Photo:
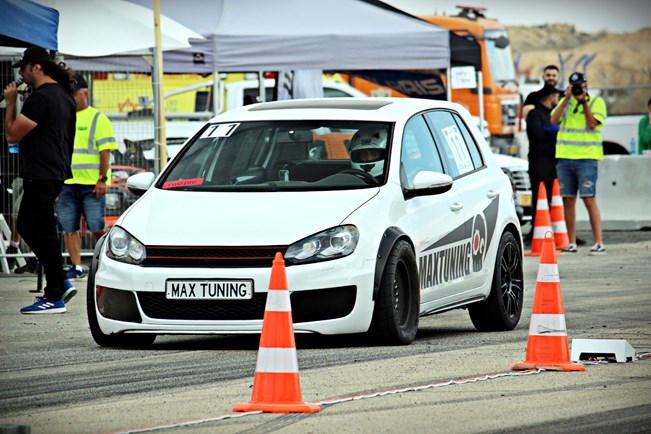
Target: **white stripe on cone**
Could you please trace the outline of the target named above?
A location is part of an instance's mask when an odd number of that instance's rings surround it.
[[[283,290],[271,290],[271,288],[268,292],[267,297],[265,308],[266,311],[283,312],[291,312],[291,304],[290,302],[289,291],[285,289]]]
[[[552,230],[551,226],[535,226],[534,229],[533,234],[533,238],[536,239],[543,239],[546,232],[551,232]]]
[[[552,207],[557,206],[563,206],[563,201],[561,197],[557,195],[556,196],[552,196],[551,203],[551,205]]]
[[[298,368],[296,348],[274,348],[260,347],[259,349],[256,367],[256,373],[266,372],[269,373],[298,373]]]
[[[537,202],[536,209],[539,210],[549,210],[549,206],[547,200],[545,199],[538,199]]]
[[[537,277],[537,282],[555,282],[560,283],[559,275],[558,264],[548,264],[542,263],[539,265]]]
[[[552,222],[552,228],[554,233],[566,233],[567,229],[565,221],[564,220],[562,221]]]
[[[567,336],[565,318],[564,314],[532,314],[530,324],[529,335],[546,336]]]

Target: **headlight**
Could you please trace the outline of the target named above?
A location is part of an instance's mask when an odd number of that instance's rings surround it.
[[[146,257],[146,249],[144,245],[122,228],[118,226],[113,226],[110,231],[108,237],[108,243],[107,256],[112,259],[121,262],[133,264],[140,264]]]
[[[336,259],[350,255],[356,248],[359,238],[359,233],[356,227],[351,225],[347,225],[330,229],[306,238],[290,245],[285,254],[285,260],[291,264],[309,263]]]

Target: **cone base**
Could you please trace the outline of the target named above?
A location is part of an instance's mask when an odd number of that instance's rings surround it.
[[[233,412],[249,412],[258,411],[274,413],[313,413],[320,412],[320,406],[316,404],[298,403],[285,404],[257,403],[250,402],[248,403],[244,403],[236,404],[233,408]]]
[[[560,362],[556,363],[550,362],[538,362],[524,361],[523,362],[513,363],[511,367],[512,370],[523,370],[540,369],[558,371],[564,371],[568,372],[573,371],[585,371],[585,367],[582,363],[566,362]]]

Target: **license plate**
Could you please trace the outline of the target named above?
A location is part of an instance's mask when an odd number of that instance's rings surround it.
[[[532,200],[531,194],[523,194],[519,196],[519,204],[522,206],[531,206]]]
[[[166,299],[176,299],[197,300],[201,299],[216,300],[247,300],[252,298],[253,290],[253,281],[248,279],[239,280],[233,279],[172,279],[166,280]]]

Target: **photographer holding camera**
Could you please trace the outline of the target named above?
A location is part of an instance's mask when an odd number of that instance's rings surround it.
[[[589,255],[602,255],[607,253],[602,241],[602,233],[600,212],[596,200],[596,187],[598,172],[598,162],[603,159],[602,139],[600,131],[607,116],[606,102],[600,97],[593,97],[588,94],[587,78],[585,74],[574,72],[569,78],[570,85],[566,88],[564,96],[551,114],[551,123],[560,125],[556,144],[557,172],[564,204],[565,218],[570,243],[563,252],[577,252],[576,237],[576,201],[577,193],[582,198],[588,212],[595,245],[589,250]]]

